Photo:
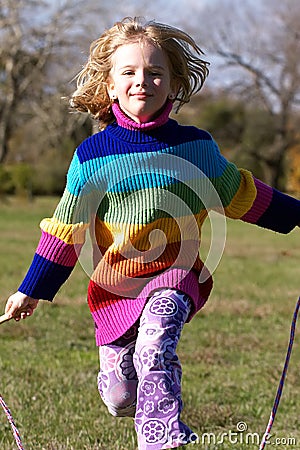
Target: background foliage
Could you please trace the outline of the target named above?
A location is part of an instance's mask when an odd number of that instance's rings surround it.
[[[78,73],[88,54],[90,42],[117,20],[129,15],[170,23],[191,33],[202,48],[211,64],[211,73],[204,89],[177,117],[184,123],[191,123],[211,131],[225,154],[239,165],[243,165],[272,186],[282,189],[295,191],[300,189],[299,164],[300,43],[298,27],[300,14],[297,0],[261,0],[240,2],[236,0],[218,0],[194,2],[190,0],[179,2],[172,0],[167,5],[159,0],[141,2],[116,0],[112,9],[109,0],[64,1],[2,0],[0,7],[0,167],[1,193],[50,194],[61,193],[65,180],[65,173],[75,147],[98,127],[85,115],[69,114],[67,98],[75,87],[73,77]]]

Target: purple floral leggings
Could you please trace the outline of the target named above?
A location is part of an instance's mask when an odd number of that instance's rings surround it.
[[[180,414],[182,410],[181,389],[181,366],[176,353],[176,349],[181,332],[190,310],[190,302],[188,296],[179,291],[172,289],[166,289],[154,293],[145,306],[138,323],[132,326],[123,336],[112,343],[100,347],[100,371],[98,377],[98,386],[100,394],[110,413],[115,416],[130,416],[135,418],[135,426],[137,434],[139,450],[156,450],[176,448],[194,441],[197,437],[180,419]]]

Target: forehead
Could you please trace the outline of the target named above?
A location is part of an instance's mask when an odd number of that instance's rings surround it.
[[[147,41],[142,41],[144,42],[139,42],[124,44],[118,47],[115,52],[112,59],[113,65],[115,68],[124,66],[145,64],[147,66],[155,66],[168,67],[168,60],[166,55],[163,50],[159,48]]]

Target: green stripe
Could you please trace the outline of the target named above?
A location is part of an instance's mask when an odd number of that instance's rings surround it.
[[[203,201],[199,197],[193,190],[182,183],[177,183],[170,186],[166,189],[156,188],[140,190],[132,194],[124,193],[107,193],[104,198],[98,210],[98,216],[100,220],[111,223],[128,224],[148,224],[156,220],[163,218],[177,218],[196,214],[205,209]]]
[[[235,165],[229,162],[219,181],[221,181],[221,189],[219,189],[219,193],[221,201],[225,209],[229,205],[236,194],[240,186],[241,182],[241,173],[237,169]]]

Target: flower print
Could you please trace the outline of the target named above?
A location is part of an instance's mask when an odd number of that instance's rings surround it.
[[[133,356],[135,349],[135,343],[133,342],[129,344],[119,353],[116,363],[116,374],[119,380],[123,380],[125,379],[129,380],[133,380],[137,379],[136,371],[133,362]]]
[[[165,378],[161,378],[158,384],[158,387],[160,391],[164,394],[168,394],[170,392],[171,388],[171,382]]]
[[[133,364],[136,371],[136,372],[140,373],[140,372],[142,369],[142,364],[140,360],[139,355],[135,352],[133,355]]]
[[[145,381],[142,383],[141,390],[146,396],[149,396],[154,395],[155,391],[155,383],[150,381]]]
[[[145,347],[140,354],[140,358],[143,365],[150,367],[157,367],[159,363],[159,352],[157,348],[155,347]]]
[[[157,328],[156,324],[152,324],[154,325],[152,327],[147,329],[146,331],[145,329],[145,334],[148,336],[152,336],[156,334]]]
[[[164,398],[158,402],[158,410],[163,413],[166,414],[169,412],[174,410],[176,406],[176,403],[174,398],[170,397],[166,397]]]
[[[168,421],[168,438],[166,444],[162,445],[160,450],[171,449],[180,447],[190,444],[199,442],[199,436],[195,433],[193,433],[191,429],[186,425],[180,421],[180,426],[178,420],[178,414],[173,414]],[[195,450],[198,449],[197,444]]]
[[[178,342],[180,331],[181,331],[183,326],[183,322],[172,319],[172,321],[173,323],[169,325],[166,329],[166,332],[169,338],[174,341]]]
[[[137,377],[134,365],[133,366],[133,362],[132,355],[126,354],[124,354],[123,358],[120,364],[121,371],[123,376],[128,380],[135,379],[137,379]]]
[[[132,338],[135,338],[137,334],[137,330],[138,326],[135,324],[125,332],[123,336],[122,336],[124,340],[132,340]]]
[[[169,316],[174,315],[178,311],[178,307],[175,301],[167,297],[159,297],[159,298],[153,301],[150,307],[150,311],[153,315],[164,316]]]
[[[102,370],[100,370],[97,377],[97,383],[99,392],[103,395],[104,391],[105,391],[108,389],[109,385],[109,377],[105,374],[104,374]]]
[[[155,341],[164,333],[164,329],[159,326],[159,324],[154,323],[148,324],[148,323],[140,329],[140,335],[142,335],[145,340],[150,341]]]
[[[153,401],[149,401],[147,400],[144,405],[144,411],[145,415],[149,415],[150,413],[154,411],[154,403]]]
[[[107,346],[101,346],[100,349],[99,353],[100,357],[100,363],[101,369],[105,372],[111,372],[113,371],[115,367],[117,354],[114,350]]]
[[[176,367],[174,367],[173,374],[174,382],[177,384],[175,385],[179,385],[181,384],[182,374],[182,370],[180,364]]]
[[[147,443],[152,443],[150,444],[156,443],[160,441],[164,438],[166,431],[166,427],[164,423],[158,420],[149,420],[144,423],[144,424],[142,428],[142,433],[145,437]]]
[[[172,371],[172,367],[176,365],[176,363],[179,361],[178,357],[175,353],[174,344],[172,343],[173,344],[166,345],[163,354],[163,363],[165,368],[170,371],[171,369]]]

